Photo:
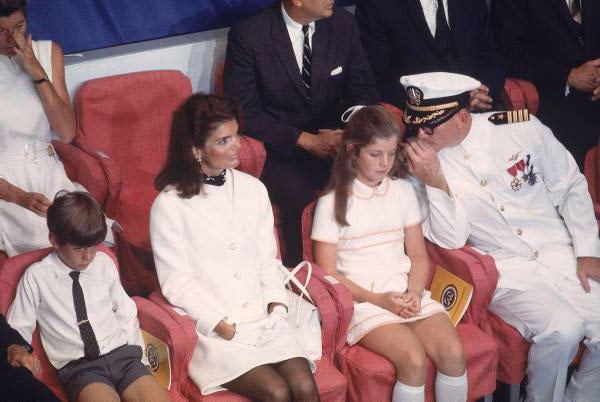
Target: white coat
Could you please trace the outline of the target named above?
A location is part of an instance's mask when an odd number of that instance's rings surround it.
[[[254,321],[266,317],[268,304],[275,302],[288,305],[288,296],[283,284],[273,228],[273,214],[265,187],[258,179],[236,170],[228,170],[224,186],[205,185],[201,193],[188,199],[180,198],[175,189],[167,189],[159,194],[152,207],[150,217],[150,235],[158,277],[163,294],[171,304],[184,310],[195,321],[199,340],[189,368],[190,375],[204,395],[224,389],[219,385],[231,381],[256,366],[306,356],[290,327],[285,327],[275,341],[256,347],[225,340],[212,331],[221,320],[234,324]]]

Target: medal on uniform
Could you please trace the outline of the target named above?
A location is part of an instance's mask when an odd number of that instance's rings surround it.
[[[533,164],[530,165],[530,154],[528,154],[527,157],[527,161],[525,165],[526,169],[528,168],[528,172],[523,174],[523,180],[525,180],[530,186],[534,186],[537,182],[537,177],[536,173],[533,172]]]
[[[521,179],[517,177],[518,171],[523,169],[519,169],[518,165],[522,162],[523,162],[523,168],[524,168],[525,165],[523,160],[520,161],[520,162],[514,165],[507,169],[507,171],[512,177],[513,175],[513,179],[511,182],[511,189],[514,191],[518,191],[521,189],[522,181]]]

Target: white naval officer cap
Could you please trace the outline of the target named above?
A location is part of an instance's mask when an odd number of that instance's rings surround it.
[[[403,76],[399,80],[406,90],[407,98],[405,109],[404,120],[408,127],[413,129],[422,126],[433,128],[447,121],[459,110],[468,105],[470,91],[479,88],[481,84],[478,80],[465,75],[445,72],[433,72]]]

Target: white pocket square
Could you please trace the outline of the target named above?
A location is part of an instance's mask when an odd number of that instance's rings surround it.
[[[342,66],[338,66],[338,67],[332,70],[330,74],[332,76],[334,76],[340,74],[342,71]]]

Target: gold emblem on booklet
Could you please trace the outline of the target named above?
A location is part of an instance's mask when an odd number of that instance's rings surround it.
[[[171,372],[169,350],[168,345],[144,330],[141,331],[145,346],[145,353],[150,365],[150,369],[157,382],[166,389],[170,389],[171,383]]]
[[[472,285],[441,267],[437,266],[430,289],[432,299],[440,302],[448,313],[454,326],[456,326],[466,311],[471,300],[473,289]]]

